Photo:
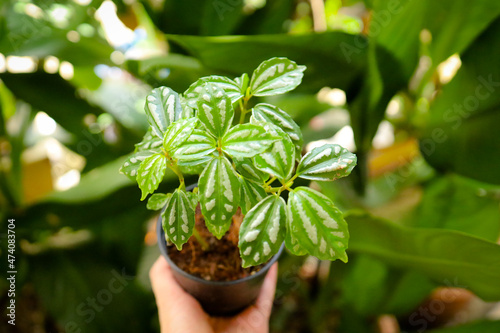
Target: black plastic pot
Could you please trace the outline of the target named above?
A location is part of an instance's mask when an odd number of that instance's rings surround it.
[[[223,282],[225,281],[208,281],[190,274],[179,268],[170,258],[168,254],[170,247],[167,246],[160,216],[157,223],[157,232],[158,242],[161,252],[171,267],[174,277],[182,288],[198,300],[202,307],[209,315],[216,316],[231,316],[236,314],[244,309],[254,302],[258,296],[265,277],[271,266],[277,261],[284,249],[284,242],[278,252],[263,268],[253,275],[238,280]]]

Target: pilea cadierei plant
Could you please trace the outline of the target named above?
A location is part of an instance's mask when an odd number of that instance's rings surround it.
[[[239,233],[239,249],[244,267],[259,265],[270,259],[279,249],[283,241],[292,253],[298,255],[309,254],[321,259],[347,261],[348,229],[342,214],[327,197],[308,187],[292,187],[297,177],[317,181],[332,181],[348,175],[356,164],[356,156],[339,145],[325,144],[301,156],[303,137],[300,129],[289,114],[276,106],[260,103],[249,109],[251,97],[271,96],[285,93],[297,87],[301,82],[305,68],[286,58],[273,58],[261,63],[249,79],[247,73],[234,79],[221,76],[205,76],[194,83],[181,95],[167,87],[155,88],[147,97],[145,109],[150,128],[131,156],[123,164],[121,172],[136,179],[144,199],[158,188],[168,167],[179,177],[180,186],[171,194],[156,193],[150,197],[147,205],[149,209],[158,210],[165,207],[162,214],[163,228],[168,239],[180,249],[193,234],[204,248],[208,246],[195,229],[195,209],[199,203],[208,230],[219,239],[229,230],[233,216],[240,206],[244,216]],[[184,174],[199,174],[198,188],[191,192],[186,190]],[[289,192],[287,202],[280,196],[284,190]],[[235,124],[235,106],[239,111],[239,122]]]

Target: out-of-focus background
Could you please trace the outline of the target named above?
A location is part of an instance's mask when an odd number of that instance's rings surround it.
[[[262,60],[283,55],[307,67],[302,85],[292,93],[268,99],[290,113],[303,130],[308,149],[324,142],[338,143],[357,153],[359,164],[352,176],[332,183],[314,184],[347,213],[351,236],[348,264],[321,262],[311,257],[282,256],[275,308],[271,320],[271,332],[448,332],[500,332],[500,247],[497,243],[500,231],[500,4],[499,0],[363,0],[70,0],[3,1],[0,8],[0,125],[1,309],[7,308],[7,220],[15,219],[16,245],[16,327],[6,324],[2,312],[1,332],[159,332],[156,310],[147,275],[149,267],[159,254],[154,233],[155,213],[147,210],[137,187],[117,169],[145,133],[144,97],[152,87],[166,85],[181,93],[200,76],[219,74],[235,77],[252,71]],[[159,189],[169,191],[176,183],[169,174]]]

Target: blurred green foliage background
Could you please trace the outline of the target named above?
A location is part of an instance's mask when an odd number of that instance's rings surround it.
[[[182,0],[71,0],[20,0],[0,3],[0,208],[2,277],[0,289],[7,291],[7,219],[16,219],[17,325],[0,324],[4,332],[159,332],[156,311],[146,272],[159,253],[155,244],[154,214],[146,209],[138,188],[117,169],[145,132],[147,124],[143,112],[144,97],[152,87],[166,85],[182,93],[196,78],[213,73],[237,77],[270,57],[285,56],[308,68],[301,86],[295,91],[271,100],[290,113],[302,128],[309,148],[324,141],[342,144],[357,153],[359,164],[350,178],[320,186],[347,215],[351,236],[348,264],[320,262],[313,258],[284,256],[281,261],[277,295],[271,323],[271,332],[499,332],[500,270],[500,92],[500,2],[493,0],[387,0]],[[175,186],[174,178],[168,173],[160,189],[168,191]],[[4,291],[0,300],[3,312],[9,299]]]

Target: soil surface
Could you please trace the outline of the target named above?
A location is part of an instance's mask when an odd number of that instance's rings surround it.
[[[195,227],[209,245],[209,251],[204,251],[194,236],[192,236],[179,252],[173,245],[169,247],[169,255],[173,262],[180,268],[188,273],[206,280],[217,281],[230,281],[240,279],[256,273],[265,265],[246,268],[241,267],[241,259],[239,254],[238,243],[239,228],[242,222],[243,216],[239,210],[233,217],[233,221],[230,230],[219,240],[209,232],[205,224],[199,205],[196,210],[196,222]]]

